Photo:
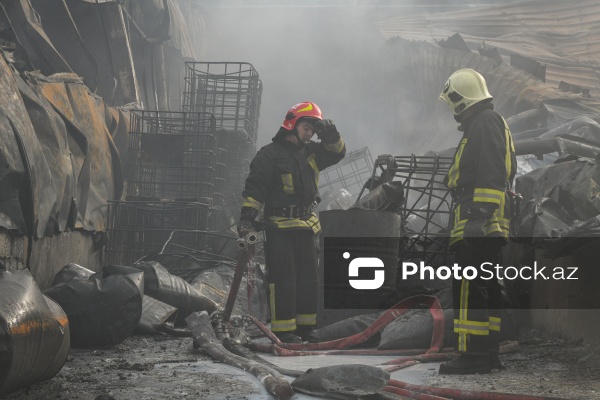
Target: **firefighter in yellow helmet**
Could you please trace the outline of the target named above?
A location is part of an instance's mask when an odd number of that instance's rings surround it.
[[[318,260],[314,236],[320,231],[319,219],[312,209],[318,199],[318,183],[320,171],[339,162],[345,155],[345,145],[333,121],[323,119],[320,108],[314,103],[308,101],[297,104],[289,109],[281,126],[271,143],[260,149],[252,161],[243,193],[244,200],[237,232],[242,237],[252,230],[260,211],[264,211],[264,221],[266,237],[265,254],[270,295],[271,329],[281,341],[291,343],[309,339],[317,321],[318,293]],[[315,132],[320,142],[310,141]]]
[[[447,103],[456,121],[460,123],[459,130],[464,132],[445,182],[452,191],[455,203],[450,243],[456,254],[456,262],[460,267],[473,266],[480,269],[482,263],[489,262],[495,265],[499,260],[501,248],[506,244],[509,232],[510,202],[507,192],[516,173],[516,161],[511,134],[506,122],[493,108],[492,97],[488,91],[485,80],[479,73],[466,67],[453,73],[447,81],[439,98]],[[501,305],[501,288],[497,279],[483,280],[480,273],[476,279],[453,280],[454,321],[455,345],[460,357],[441,364],[439,374],[462,374],[489,373],[492,368],[502,368],[498,356],[499,336],[501,325],[500,311]]]

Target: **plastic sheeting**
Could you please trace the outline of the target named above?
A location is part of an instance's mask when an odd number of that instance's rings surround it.
[[[600,170],[594,161],[587,159],[578,159],[580,160],[568,161],[537,169],[516,179],[516,191],[522,195],[525,202],[533,199],[549,197],[561,206],[577,220],[586,220],[600,214],[600,187],[597,182],[600,182]]]
[[[138,272],[122,276],[116,275],[103,278],[101,274],[92,275],[89,279],[72,279],[65,283],[60,283],[45,290],[44,294],[56,301],[66,311],[71,327],[71,343],[73,347],[90,348],[100,348],[109,347],[120,343],[133,334],[140,320],[142,313],[143,287],[143,272]],[[82,276],[86,275],[84,270]]]
[[[224,266],[203,270],[191,283],[201,294],[209,298],[219,305],[219,308],[224,309],[225,307],[233,278],[234,271],[231,267]],[[234,315],[251,315],[263,322],[267,321],[269,310],[265,279],[258,267],[255,273],[254,286],[251,298],[250,311],[248,308],[248,300],[247,277],[243,277],[237,294],[236,299],[232,313]]]

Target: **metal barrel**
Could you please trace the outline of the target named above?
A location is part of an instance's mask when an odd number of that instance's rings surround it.
[[[320,217],[323,234],[323,239],[320,264],[322,299],[319,312],[319,324],[331,323],[357,315],[383,310],[392,305],[395,294],[400,241],[402,236],[402,219],[399,214],[392,212],[355,209],[348,210],[330,210],[321,212]],[[383,284],[379,290],[356,290],[349,285],[349,263],[354,257],[365,257],[364,253],[379,258],[383,261],[385,271]],[[343,256],[346,252],[351,253],[348,259]]]
[[[0,396],[40,381],[50,379],[58,373],[64,364],[68,355],[70,347],[70,335],[69,324],[66,314],[58,304],[42,294],[28,270],[21,270],[13,272],[4,271],[0,272]]]

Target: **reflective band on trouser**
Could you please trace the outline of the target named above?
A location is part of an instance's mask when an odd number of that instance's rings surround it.
[[[465,320],[467,312],[466,308],[468,303],[469,283],[470,283],[467,279],[462,279],[461,284],[460,294],[459,309],[459,320]],[[458,335],[458,352],[466,352],[466,340],[467,336],[466,332],[456,332]]]
[[[501,327],[501,318],[489,316],[489,330],[492,331],[500,331]]]
[[[297,314],[296,317],[296,321],[297,325],[313,326],[316,325],[317,321],[317,315],[315,314]]]
[[[503,200],[504,196],[504,191],[494,189],[484,188],[474,188],[474,193],[473,202],[490,203],[500,205]]]
[[[483,336],[489,334],[490,326],[490,322],[474,321],[454,320],[454,333],[463,333],[468,334],[479,335]]]
[[[339,153],[343,150],[344,146],[344,142],[342,138],[340,136],[340,139],[335,143],[325,144],[324,147],[327,151],[333,152],[335,153]]]
[[[281,174],[281,177],[283,186],[283,190],[285,194],[293,194],[295,193],[293,183],[292,175],[291,173],[287,173],[285,174]]]
[[[257,210],[260,211],[262,210],[263,204],[251,197],[245,197],[242,206],[245,207],[249,207]]]
[[[296,218],[291,219],[283,217],[275,217],[273,216],[269,218],[269,222],[279,229],[285,229],[300,228],[311,229],[316,235],[321,229],[319,220],[315,213],[311,213],[311,215],[307,220]]]
[[[274,332],[283,332],[292,331],[296,330],[296,319],[282,320],[277,320],[277,316],[275,304],[275,284],[269,284],[270,294],[270,299],[271,325],[271,330]]]

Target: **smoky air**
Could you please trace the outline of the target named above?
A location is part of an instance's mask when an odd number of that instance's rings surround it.
[[[351,150],[369,146],[372,154],[395,153],[406,146],[401,145],[402,133],[395,131],[394,124],[397,118],[385,74],[385,40],[374,23],[386,16],[372,7],[305,7],[283,6],[291,2],[281,2],[282,6],[246,7],[208,7],[206,22],[207,46],[199,57],[204,61],[246,61],[252,63],[263,82],[263,91],[258,138],[258,148],[270,142],[291,105],[307,100],[313,101],[321,107],[325,117],[334,120]]]

